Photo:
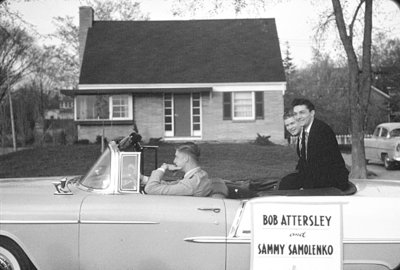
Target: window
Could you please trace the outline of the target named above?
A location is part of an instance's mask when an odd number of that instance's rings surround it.
[[[251,92],[234,92],[233,95],[233,103],[232,101],[233,109],[233,119],[239,119],[237,120],[246,119],[254,119],[253,108],[253,93]]]
[[[378,127],[377,127],[374,132],[373,135],[374,136],[378,137],[380,132],[380,128]]]
[[[382,128],[382,130],[380,136],[381,137],[382,137],[386,138],[388,134],[388,130],[386,128]]]
[[[390,132],[390,137],[400,137],[400,129],[395,129]]]
[[[223,92],[223,120],[245,120],[264,119],[264,92]]]
[[[200,93],[193,93],[192,96],[192,125],[193,135],[196,136],[200,136],[201,134],[201,97]]]
[[[127,96],[113,96],[112,99],[112,109],[113,119],[124,119],[128,117],[129,109],[129,103],[128,105],[129,100]]]
[[[226,120],[231,120],[232,118],[232,110],[231,106],[232,93],[230,92],[224,92],[223,95],[223,119]]]
[[[137,191],[139,175],[139,165],[138,156],[136,155],[122,155],[122,159],[120,171],[120,189],[124,191]]]
[[[164,117],[165,135],[168,136],[173,136],[173,106],[172,97],[173,97],[171,93],[165,93],[164,96]]]
[[[80,180],[80,184],[88,188],[95,189],[103,189],[107,188],[110,184],[111,180],[111,152],[109,148],[107,148],[89,171],[85,177]]]
[[[264,92],[255,92],[255,106],[256,119],[264,119]]]
[[[77,106],[76,111],[76,120],[129,120],[133,119],[132,110],[132,95],[80,95],[76,97],[76,102]]]

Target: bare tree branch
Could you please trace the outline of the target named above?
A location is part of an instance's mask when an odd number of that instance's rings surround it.
[[[365,1],[366,0],[360,0],[360,1],[353,16],[352,20],[349,26],[349,35],[350,39],[353,39],[353,35],[354,25],[356,19],[359,11],[362,5]]]

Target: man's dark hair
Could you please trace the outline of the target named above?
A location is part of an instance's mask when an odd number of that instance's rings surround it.
[[[315,107],[313,103],[307,99],[297,98],[299,99],[294,99],[292,103],[292,107],[298,106],[301,105],[305,105],[308,109],[310,111],[315,110]]]

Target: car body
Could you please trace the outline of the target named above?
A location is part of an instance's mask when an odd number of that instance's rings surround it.
[[[374,131],[373,135],[369,138],[365,138],[364,142],[365,146],[365,153],[367,161],[376,162],[383,162],[386,169],[390,169],[394,168],[400,164],[400,123],[382,123],[377,126]]]
[[[285,195],[274,195],[240,200],[227,198],[149,195],[142,192],[140,186],[140,153],[121,150],[113,141],[85,177],[72,177],[65,179],[59,177],[7,179],[0,179],[0,269],[41,269],[46,270],[61,269],[186,269],[230,269],[250,269],[251,262],[252,222],[251,203],[262,203],[266,210],[272,204],[292,202],[317,205],[322,202],[339,203],[342,208],[342,221],[340,225],[343,229],[340,241],[343,245],[342,265],[344,269],[400,269],[400,202],[400,183],[395,181],[375,180],[361,180],[354,182],[358,190],[353,196],[324,196],[316,194],[312,196],[291,196],[290,191]]]

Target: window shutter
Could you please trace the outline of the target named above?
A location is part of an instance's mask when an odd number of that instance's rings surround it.
[[[223,92],[223,120],[231,120],[232,118],[232,110],[231,97],[232,93],[230,92]]]
[[[256,119],[264,119],[264,92],[260,92],[258,91],[256,92],[255,93],[255,105]]]

